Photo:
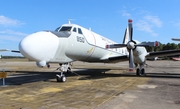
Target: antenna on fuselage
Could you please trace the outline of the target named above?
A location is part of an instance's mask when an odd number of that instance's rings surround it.
[[[69,18],[68,20],[68,24],[71,24],[71,22]]]
[[[72,24],[71,23],[72,20],[76,20],[77,19],[68,19],[68,24]]]

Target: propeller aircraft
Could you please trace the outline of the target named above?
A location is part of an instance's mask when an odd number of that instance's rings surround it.
[[[136,68],[136,74],[140,76],[145,76],[145,71],[144,66],[146,63],[146,58],[151,57],[164,56],[180,54],[180,50],[173,50],[154,52],[147,52],[144,46],[158,46],[159,43],[157,42],[141,43],[133,39],[133,34],[132,21],[130,18],[128,21],[128,25],[125,32],[123,43],[119,44],[107,38],[96,33],[81,26],[75,24],[71,24],[70,22],[59,27],[54,31],[49,30],[36,32],[29,35],[20,41],[19,46],[19,50],[21,54],[31,60],[35,60],[38,67],[50,66],[50,63],[57,63],[61,66],[59,68],[61,73],[55,76],[58,82],[65,82],[66,80],[65,72],[71,71],[70,63],[74,61],[92,62],[111,63],[116,63],[129,60],[129,71],[132,72]]]

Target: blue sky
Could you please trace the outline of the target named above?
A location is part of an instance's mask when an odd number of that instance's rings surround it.
[[[71,22],[82,26],[86,28],[91,28],[95,32],[119,43],[121,43],[123,38],[125,29],[127,25],[127,19],[133,19],[133,38],[141,42],[144,41],[159,41],[166,44],[168,42],[172,43],[171,38],[180,38],[180,1],[178,0],[17,0],[1,0],[0,7],[0,48],[4,48],[18,50],[18,45],[21,40],[28,35],[34,32],[44,30],[55,30],[59,26],[65,23],[67,23],[68,19],[71,19]],[[14,53],[2,52],[1,55],[20,55]]]

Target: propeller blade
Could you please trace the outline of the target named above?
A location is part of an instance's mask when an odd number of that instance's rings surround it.
[[[132,35],[133,30],[132,25],[132,20],[130,18],[128,21],[128,26],[129,36],[129,40],[132,41],[132,37],[133,33]]]
[[[125,38],[127,38],[126,34],[127,36],[127,29],[126,27],[124,35],[123,44],[126,44],[128,41],[129,40]]]
[[[129,52],[129,71],[132,72],[133,72],[134,66],[133,51],[132,48]]]
[[[135,45],[138,46],[145,46],[156,47],[160,45],[160,42],[156,41],[157,42],[143,42]]]

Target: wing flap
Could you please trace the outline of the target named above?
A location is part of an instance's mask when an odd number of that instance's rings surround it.
[[[121,55],[123,56],[118,56],[110,57],[106,59],[104,59],[102,60],[106,63],[116,63],[124,61],[128,61],[128,55]]]

